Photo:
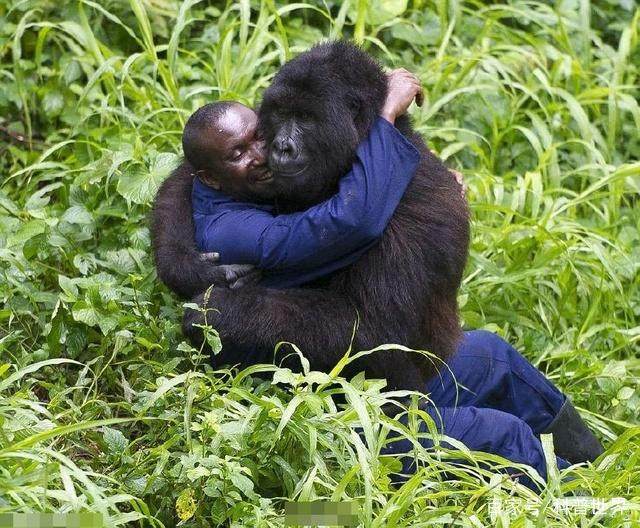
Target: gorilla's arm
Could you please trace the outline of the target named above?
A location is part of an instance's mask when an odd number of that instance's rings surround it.
[[[313,369],[329,371],[348,348],[357,316],[356,308],[337,292],[301,288],[275,289],[258,286],[247,286],[236,290],[212,288],[207,300],[206,312],[186,309],[183,322],[183,331],[195,344],[202,343],[202,330],[192,325],[206,323],[218,331],[223,345],[222,351],[212,358],[214,364],[240,364],[242,368],[258,363],[273,363],[274,347],[280,340],[294,342],[310,360]],[[202,306],[207,292],[197,296],[192,302]]]
[[[352,347],[353,353],[369,349],[386,342],[378,335],[381,329],[373,327],[371,321],[364,320],[354,304],[341,294],[330,290],[305,288],[273,289],[256,286],[249,286],[236,290],[211,288],[206,311],[186,309],[183,321],[183,332],[196,346],[203,342],[202,330],[194,325],[206,324],[218,331],[222,342],[222,351],[211,358],[215,368],[223,364],[238,365],[243,368],[259,363],[274,363],[274,346],[281,341],[294,343],[309,361],[312,370],[329,372],[350,347],[356,322],[358,327]],[[399,350],[377,352],[355,360],[342,371],[341,376],[349,377],[364,369],[368,377],[386,378],[390,389],[424,390],[425,376],[414,365],[416,354]],[[275,358],[276,363],[300,372],[300,362],[295,354],[280,362],[292,349],[281,346]],[[191,301],[203,307],[205,294],[201,294]]]
[[[193,182],[192,168],[185,161],[163,182],[157,194],[151,215],[151,227],[152,243],[157,272],[160,279],[173,291],[183,298],[189,298],[203,291],[212,284],[223,286],[230,284],[239,286],[245,283],[255,281],[256,277],[251,271],[254,266],[242,265],[216,265],[212,259],[199,252],[194,240],[191,194]]]

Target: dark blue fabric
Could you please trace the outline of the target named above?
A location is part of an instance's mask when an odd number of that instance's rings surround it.
[[[441,433],[462,442],[470,449],[499,455],[511,461],[531,465],[545,480],[547,476],[545,459],[538,435],[546,429],[560,409],[566,398],[541,372],[532,365],[508,343],[495,334],[485,331],[468,331],[454,356],[448,362],[449,370],[441,367],[440,374],[428,382],[425,389],[434,405],[426,410]],[[411,443],[407,440],[390,441],[382,450],[382,454],[402,454],[411,450]],[[403,468],[402,473],[409,474],[415,471],[412,456],[402,457]],[[531,479],[525,476],[519,480],[533,489],[538,488]],[[570,464],[565,460],[557,457],[558,468],[566,468]],[[419,439],[424,447],[432,447],[433,443],[426,439]],[[406,415],[399,420],[406,424]],[[420,430],[426,432],[426,427],[423,423]],[[465,388],[457,387],[454,379]],[[405,478],[399,478],[396,482],[403,482]]]
[[[455,355],[450,358],[447,363],[448,369],[444,365],[439,368],[439,374],[428,382],[425,391],[437,407],[487,407],[499,410],[516,416],[528,424],[536,435],[548,427],[566,399],[565,395],[557,389],[554,384],[507,342],[495,333],[481,330],[466,331]],[[456,381],[460,386],[456,387]]]
[[[378,116],[368,136],[359,144],[351,171],[340,180],[338,193],[326,201],[302,212],[284,215],[275,215],[271,207],[236,201],[195,179],[192,196],[196,243],[201,251],[215,251],[220,253],[220,264],[254,264],[265,272],[262,285],[280,288],[298,286],[327,275],[354,262],[379,240],[414,174],[420,160],[420,152],[391,123]]]

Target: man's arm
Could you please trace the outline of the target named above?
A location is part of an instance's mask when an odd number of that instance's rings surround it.
[[[341,179],[338,193],[326,201],[302,212],[276,216],[259,209],[231,210],[215,217],[196,213],[197,239],[201,249],[209,251],[214,249],[219,252],[223,263],[253,264],[262,269],[280,271],[306,269],[332,262],[366,248],[381,235],[399,202],[419,163],[420,155],[416,148],[389,122],[379,116],[367,138],[358,147],[356,160],[350,172]]]

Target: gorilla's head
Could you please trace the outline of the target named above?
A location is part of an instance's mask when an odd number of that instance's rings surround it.
[[[274,173],[278,195],[287,203],[289,208],[303,209],[334,194],[339,178],[349,170],[358,144],[366,135],[385,100],[387,88],[385,76],[377,62],[356,46],[343,41],[321,43],[282,66],[265,94],[259,111],[261,125],[269,150],[269,163]]]

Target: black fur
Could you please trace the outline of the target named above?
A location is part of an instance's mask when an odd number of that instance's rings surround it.
[[[290,341],[298,345],[315,370],[329,371],[347,350],[357,316],[360,322],[353,349],[362,351],[388,342],[431,351],[443,359],[452,353],[461,337],[456,298],[468,252],[469,234],[468,208],[454,177],[426,147],[421,137],[412,131],[407,118],[399,118],[395,125],[422,152],[422,161],[380,242],[356,263],[309,287],[281,290],[252,286],[236,290],[213,288],[208,303],[207,322],[220,332],[224,350],[212,360],[216,365],[225,363],[245,365],[272,361],[274,346],[281,341]],[[278,177],[278,205],[281,211],[301,210],[335,193],[338,179],[351,165],[358,142],[365,136],[384,102],[386,87],[385,76],[375,61],[353,45],[342,42],[318,45],[283,66],[265,93],[260,115],[266,138],[270,140],[284,127],[297,127],[297,140],[313,161],[297,178]],[[372,354],[351,365],[346,375],[365,369],[369,377],[386,377],[390,388],[423,389],[428,378],[434,374],[434,366],[420,355],[394,350]],[[157,223],[153,227],[172,231],[159,235],[155,246],[159,273],[163,280],[172,275],[180,282],[193,279],[197,286],[172,286],[178,291],[201,288],[204,278],[198,262],[188,254],[178,262],[163,259],[161,245],[193,240],[193,227],[181,216],[182,222]],[[202,340],[201,331],[191,325],[204,322],[202,312],[187,310],[183,323],[184,331],[194,343]],[[189,207],[184,204],[172,210],[182,216]],[[298,367],[297,361],[288,361],[288,365]],[[204,302],[201,294],[195,301]],[[162,186],[161,195],[169,188]]]
[[[217,265],[211,260],[205,259],[195,244],[195,228],[193,223],[191,194],[193,183],[193,167],[184,161],[161,186],[155,199],[151,217],[152,245],[158,276],[168,287],[184,299],[188,299],[202,292],[212,284],[221,287],[229,287],[240,277],[247,274],[250,267],[245,265]]]

